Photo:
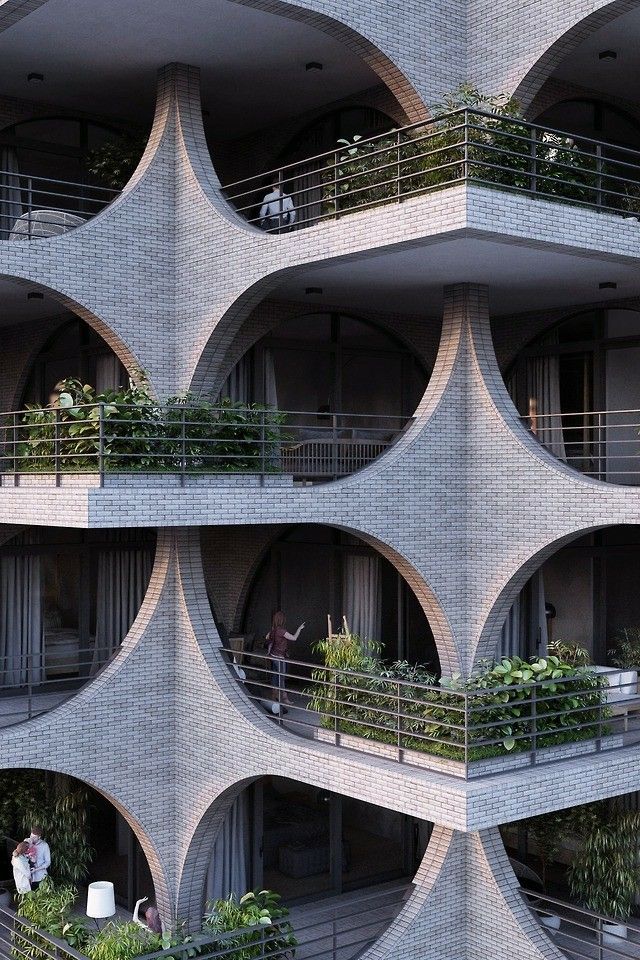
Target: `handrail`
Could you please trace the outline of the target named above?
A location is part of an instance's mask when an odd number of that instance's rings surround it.
[[[138,472],[178,475],[183,486],[189,474],[256,474],[264,484],[266,477],[279,474],[316,482],[331,480],[362,469],[392,446],[413,418],[398,415],[330,413],[302,411],[282,411],[256,405],[161,404],[149,403],[129,404],[102,402],[0,413],[0,483],[18,485],[26,475],[53,477],[59,486],[64,474],[97,474],[102,486],[106,474]]]
[[[629,919],[622,921],[588,909],[579,905],[521,887],[520,893],[533,915],[537,917],[565,956],[573,960],[608,960],[637,958],[640,954],[640,927],[637,920]],[[621,924],[625,929],[627,935],[622,935],[614,929]]]
[[[640,737],[629,734],[629,716],[640,715],[640,694],[635,677],[635,688],[613,668],[610,676],[586,668],[575,675],[505,686],[474,687],[472,682],[460,682],[458,686],[425,683],[377,673],[334,668],[299,660],[274,661],[266,654],[221,647],[220,654],[250,700],[281,726],[291,731],[330,740],[339,746],[370,751],[375,743],[384,757],[407,764],[431,767],[445,772],[468,779],[492,774],[511,768],[513,760],[531,765],[553,762],[575,752],[613,750],[640,743]]]
[[[621,482],[631,485],[640,485],[640,409],[620,409],[538,413],[533,411],[519,418],[530,432],[560,460],[582,473],[595,479],[612,482]]]
[[[375,206],[395,202],[464,182],[520,192],[531,196],[595,207],[602,211],[640,215],[640,151],[635,149],[484,110],[465,107],[347,144],[338,144],[332,149],[222,186],[222,192],[242,217],[271,233],[284,233]],[[267,185],[277,185],[280,196],[273,196],[264,218],[259,213],[267,198],[261,199]]]

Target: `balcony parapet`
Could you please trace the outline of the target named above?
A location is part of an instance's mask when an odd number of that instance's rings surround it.
[[[633,217],[640,216],[640,151],[534,124],[521,119],[474,109],[462,108],[425,122],[415,123],[375,137],[346,141],[336,149],[222,186],[222,192],[234,209],[251,224],[273,234],[284,234],[385,204],[394,204],[463,183],[473,184]]]
[[[0,240],[18,241],[42,239],[61,235],[83,224],[101,212],[122,193],[118,190],[84,183],[46,178],[0,169]]]

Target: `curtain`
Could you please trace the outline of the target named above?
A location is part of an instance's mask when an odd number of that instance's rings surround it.
[[[23,213],[22,196],[20,189],[19,167],[16,148],[5,146],[0,149],[0,237],[7,238],[11,232],[15,223]]]
[[[502,628],[497,658],[519,656],[526,659],[532,656],[546,656],[548,641],[545,594],[543,573],[540,569],[532,577],[521,591],[510,609]]]
[[[531,358],[527,361],[526,372],[526,384],[532,430],[536,433],[541,443],[560,459],[565,460],[566,456],[562,430],[559,371],[559,357],[551,355]],[[544,416],[557,413],[557,416]],[[536,415],[541,418],[536,420]]]
[[[97,569],[96,632],[92,670],[93,674],[104,664],[119,647],[130,628],[142,604],[150,578],[152,565],[152,552],[149,548],[128,549],[99,551]]]
[[[278,410],[278,399],[274,359],[273,352],[269,347],[264,352],[264,380],[265,404],[270,407]]]
[[[251,402],[252,382],[253,352],[249,350],[236,365],[224,382],[219,394],[219,399],[228,398],[235,402],[239,402],[247,405]]]
[[[343,599],[345,615],[350,629],[362,639],[364,648],[367,655],[372,652],[366,641],[381,641],[381,602],[380,559],[376,556],[352,554],[347,553],[344,559],[343,570]]]
[[[295,168],[300,171],[292,181],[287,184],[287,192],[291,195],[296,213],[296,222],[302,227],[309,226],[318,221],[322,213],[324,189],[323,181],[325,168],[322,161],[310,161]]]
[[[42,585],[40,556],[26,554],[17,556],[3,556],[0,560],[0,674],[3,684],[13,686],[30,682],[38,685],[44,678],[44,643],[42,613]]]
[[[227,898],[232,892],[239,898],[249,889],[250,853],[250,830],[247,792],[243,791],[234,802],[226,817],[215,844],[207,875],[206,886],[206,901]]]
[[[116,355],[112,353],[105,353],[97,355],[96,362],[96,368],[95,387],[97,393],[102,393],[106,391],[117,390],[122,384],[122,373],[120,361]]]

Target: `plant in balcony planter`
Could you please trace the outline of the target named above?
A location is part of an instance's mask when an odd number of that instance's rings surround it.
[[[640,627],[629,627],[620,629],[617,633],[614,639],[615,645],[611,652],[611,661],[613,665],[624,670],[637,669],[640,664]]]
[[[279,895],[269,890],[249,891],[238,900],[233,893],[228,898],[207,902],[203,922],[203,933],[218,935],[238,932],[236,936],[225,936],[218,940],[214,939],[210,945],[212,949],[223,951],[227,960],[254,960],[271,954],[279,958],[293,958],[298,941],[288,917],[290,911],[281,905]]]
[[[101,146],[90,152],[88,159],[88,171],[101,181],[104,185],[114,189],[122,189],[132,176],[144,152],[149,135],[145,133],[127,133],[110,139]]]
[[[556,657],[563,662],[575,667],[589,667],[592,663],[591,655],[588,649],[577,643],[568,643],[559,638],[548,643],[548,653]]]
[[[569,867],[568,878],[572,894],[588,909],[612,919],[603,923],[604,941],[613,946],[628,934],[625,922],[630,916],[635,897],[640,889],[640,870],[637,851],[640,828],[640,813],[622,810],[616,802],[605,801],[575,808],[573,825],[580,838],[580,848]]]

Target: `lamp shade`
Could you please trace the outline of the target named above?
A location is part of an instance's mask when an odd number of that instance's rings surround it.
[[[86,913],[88,917],[98,919],[104,919],[115,915],[115,906],[114,887],[112,882],[106,881],[97,881],[89,884],[88,888]]]

